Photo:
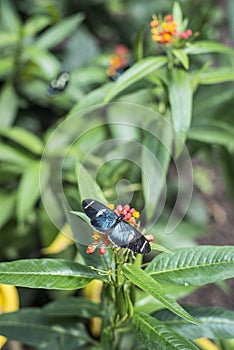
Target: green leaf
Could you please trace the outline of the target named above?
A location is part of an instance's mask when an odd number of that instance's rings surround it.
[[[201,285],[216,282],[216,281],[234,277],[234,247],[230,246],[195,246],[197,247],[173,249],[173,254],[164,253],[160,254],[153,259],[146,269],[146,271],[149,275],[160,283],[180,285]]]
[[[133,319],[133,329],[137,338],[149,349],[155,349],[178,350],[200,350],[197,346],[172,330],[168,327],[163,324],[152,317],[144,313],[135,313]]]
[[[129,280],[147,293],[151,295],[159,301],[163,305],[176,314],[190,322],[197,323],[178,303],[173,299],[165,295],[164,291],[160,284],[156,281],[144,271],[135,265],[125,264],[122,269],[125,275]]]
[[[226,147],[231,151],[233,151],[234,149],[234,129],[230,127],[230,125],[221,121],[214,121],[216,122],[211,122],[207,125],[203,124],[194,126],[189,130],[188,134],[188,138],[192,140],[203,142],[210,144],[217,144],[222,145]]]
[[[75,211],[71,211],[72,214],[76,215],[82,219],[82,220],[88,224],[90,224],[90,220],[84,212]]]
[[[154,250],[156,250],[169,253],[169,254],[173,254],[173,251],[172,251],[165,247],[161,245],[155,243],[151,243],[151,248]]]
[[[234,73],[231,67],[215,67],[217,68],[207,70],[201,74],[199,81],[200,84],[207,84],[205,85],[212,84],[216,84],[225,82],[234,81]]]
[[[167,63],[167,58],[162,56],[158,56],[160,57],[147,57],[136,63],[118,78],[118,79],[110,90],[106,97],[104,102],[108,102],[121,92],[131,85],[147,76],[163,66]]]
[[[0,160],[9,163],[14,163],[23,167],[28,163],[31,159],[22,152],[10,146],[4,144],[0,144]]]
[[[11,0],[1,0],[0,3],[0,17],[1,27],[2,27],[6,30],[12,32],[19,33],[21,24],[20,21],[20,19],[15,9]]]
[[[17,33],[7,32],[3,32],[3,30],[0,34],[0,48],[8,47],[17,43],[18,39],[18,37]]]
[[[13,215],[15,207],[15,203],[16,195],[15,193],[10,193],[4,194],[6,193],[0,193],[0,214],[1,212],[0,219],[0,227],[1,229],[4,225]]]
[[[134,56],[137,62],[138,61],[143,59],[143,52],[144,52],[143,48],[144,40],[144,36],[146,28],[144,25],[138,33],[136,38],[134,42],[134,47],[133,52],[134,50]]]
[[[191,121],[192,105],[192,90],[190,84],[189,76],[187,72],[181,69],[174,69],[172,73],[171,79],[168,86],[169,92],[169,98],[171,107],[173,124],[176,132],[184,138],[190,126]]]
[[[17,217],[20,222],[23,222],[26,218],[28,214],[33,208],[40,195],[39,179],[40,169],[40,161],[31,161],[27,166],[23,173],[20,181],[16,199],[16,211]]]
[[[51,79],[55,77],[60,69],[60,64],[56,57],[50,53],[43,50],[42,49],[35,46],[27,46],[24,51],[23,58],[27,61],[31,61],[38,67],[41,72],[42,76],[43,76],[48,79]]]
[[[79,13],[66,19],[64,19],[56,25],[55,25],[50,28],[45,32],[39,36],[35,43],[36,46],[42,49],[49,49],[59,44],[76,30],[78,25],[82,22],[84,18],[83,14]]]
[[[24,26],[24,35],[27,36],[32,36],[36,34],[42,30],[50,24],[51,24],[52,18],[42,15],[37,15],[39,16],[34,16],[29,18],[26,22]]]
[[[36,154],[41,155],[43,151],[44,147],[44,145],[42,141],[34,134],[25,129],[18,127],[14,127],[14,128],[3,130],[0,129],[0,135],[8,138],[15,142],[24,147],[28,150]]]
[[[195,43],[191,44],[186,48],[184,50],[185,53],[189,55],[207,54],[210,53],[218,53],[229,54],[233,55],[234,54],[234,50],[224,45],[217,42],[207,41],[196,41]]]
[[[173,19],[177,24],[178,33],[179,32],[183,31],[182,30],[182,24],[183,16],[182,11],[180,5],[176,0],[173,5],[172,16],[173,14]]]
[[[61,259],[25,259],[11,262],[0,263],[0,283],[24,287],[33,288],[58,289],[67,290],[82,288],[94,279],[102,279],[102,277],[98,275],[88,267],[72,261]]]
[[[6,313],[0,315],[0,322],[1,334],[6,336],[9,339],[14,339],[32,346],[40,347],[44,349],[50,343],[54,342],[54,346],[53,349],[57,349],[59,344],[59,349],[62,350],[68,349],[75,350],[85,343],[89,342],[89,338],[83,326],[74,321],[74,319],[68,320],[46,317],[42,309],[35,308],[22,309],[16,312]]]
[[[86,169],[83,165],[79,164],[77,168],[77,177],[80,195],[81,199],[89,198],[92,199],[92,198],[101,202],[104,204],[108,203],[107,202],[104,195],[102,191],[98,185],[95,180]]]
[[[75,104],[71,110],[70,109],[69,115],[75,115],[73,114],[88,107],[103,103],[104,98],[106,95],[110,90],[110,87],[114,84],[110,83],[102,86],[101,87],[91,91],[91,92],[82,98],[79,102]]]
[[[49,303],[44,306],[42,310],[43,310],[43,314],[47,316],[66,317],[82,317],[80,318],[100,317],[101,311],[100,304],[96,303],[93,302],[88,299],[81,297],[69,297],[61,302],[61,300],[57,300]]]
[[[134,306],[134,309],[138,312],[142,312],[150,314],[158,310],[162,309],[162,305],[156,299],[151,296],[140,290],[141,291],[137,291],[137,300]],[[199,287],[191,286],[174,286],[176,285],[170,286],[164,285],[163,287],[165,294],[176,300],[179,299],[183,298],[189,295],[195,291]]]
[[[12,85],[8,84],[7,84],[3,86],[0,97],[0,130],[8,127],[12,125],[15,120],[18,108],[18,104],[19,104],[18,98]]]
[[[187,71],[189,68],[189,61],[188,56],[183,50],[179,49],[174,49],[172,52],[174,55],[184,67]]]
[[[149,221],[155,218],[155,214],[157,209],[158,202],[163,189],[165,185],[165,180],[168,169],[169,164],[171,157],[173,141],[173,131],[171,126],[169,123],[157,121],[154,121],[147,125],[147,130],[152,130],[152,134],[148,133],[145,134],[143,140],[143,146],[141,159],[142,163],[142,183],[143,193],[145,201],[145,208],[146,216]]]
[[[9,56],[5,58],[1,58],[0,61],[0,76],[5,76],[10,73],[11,70],[13,69],[14,61],[13,57],[12,57]]]
[[[183,149],[184,145],[183,141],[185,140],[187,131],[188,131],[190,126],[192,115],[192,89],[188,72],[181,69],[175,69],[172,71],[172,75],[168,85],[169,95],[169,99],[171,107],[172,119],[173,125],[176,133],[175,138],[175,154],[177,158]]]
[[[199,321],[200,325],[193,325],[183,320],[177,316],[166,309],[158,311],[152,315],[161,321],[167,326],[174,330],[180,334],[186,336],[186,338],[193,339],[204,337],[215,339],[215,338],[222,339],[233,338],[234,320],[234,311],[224,309],[215,307],[184,306],[184,308],[194,317]]]

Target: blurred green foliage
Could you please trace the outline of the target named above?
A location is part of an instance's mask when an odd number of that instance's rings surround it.
[[[51,159],[64,156],[62,176],[63,190],[71,207],[75,210],[81,210],[80,200],[93,190],[95,185],[91,172],[99,169],[97,176],[100,197],[112,202],[116,197],[116,183],[126,178],[132,185],[123,185],[122,192],[127,193],[133,191],[133,205],[141,210],[148,199],[148,211],[144,218],[146,225],[159,204],[163,183],[160,176],[156,175],[146,151],[142,156],[144,166],[148,169],[148,180],[152,189],[151,197],[147,198],[147,186],[143,171],[129,161],[119,159],[112,160],[113,148],[104,158],[101,148],[85,158],[86,154],[98,144],[115,137],[122,137],[125,132],[130,141],[140,142],[156,156],[162,169],[161,176],[167,180],[166,204],[162,215],[152,229],[158,242],[170,248],[194,246],[197,238],[206,233],[209,215],[204,196],[212,194],[211,173],[206,168],[215,163],[222,172],[230,198],[234,198],[233,182],[234,172],[234,133],[233,110],[234,52],[231,48],[234,35],[233,0],[225,1],[226,11],[212,0],[180,1],[184,17],[189,18],[189,26],[194,32],[194,40],[190,45],[170,51],[161,48],[152,42],[149,23],[153,14],[161,13],[165,15],[171,12],[174,4],[174,14],[180,17],[180,6],[173,1],[103,0],[74,1],[50,0],[17,1],[0,0],[0,165],[0,213],[0,252],[2,261],[42,257],[41,249],[51,243],[58,233],[42,203],[39,184],[41,168],[47,180],[55,179]],[[142,118],[133,111],[123,110],[119,104],[106,114],[106,125],[97,122],[99,110],[95,108],[93,118],[92,107],[108,102],[135,103],[159,113],[169,120],[188,148],[191,158],[198,163],[194,169],[196,190],[193,194],[187,214],[170,236],[165,234],[167,222],[178,192],[177,176],[171,155],[177,160],[183,152],[183,145],[164,125],[158,132],[167,140],[169,151],[147,133],[131,128],[118,128],[110,124],[114,113],[123,121]],[[125,72],[114,83],[108,78],[107,71],[115,46],[121,44],[129,48],[133,58],[132,67]],[[69,247],[54,257],[82,261],[86,260],[87,265],[102,266],[99,256],[86,258],[84,249],[78,245]],[[68,71],[71,77],[67,88],[61,93],[51,97],[47,92],[49,84],[62,71]],[[40,297],[34,289],[30,292],[21,289],[22,305],[40,306]],[[71,330],[67,349],[73,349],[77,344],[73,338],[74,331],[89,336],[81,323],[72,330],[70,321],[60,327]],[[54,196],[48,192],[46,199],[64,225],[68,218],[60,219],[64,210]],[[18,339],[39,348],[43,348],[40,337],[28,340],[25,332],[24,337],[19,335]],[[66,149],[76,129],[88,131]],[[56,299],[72,292],[48,292],[45,300]],[[48,323],[46,317],[36,310],[35,325]],[[134,327],[138,331],[140,322],[151,323],[147,317],[135,316]],[[48,333],[47,345],[44,349],[54,348],[57,338]],[[93,347],[85,347],[85,339],[80,340],[81,349],[98,349],[98,342],[92,338]],[[22,317],[30,322],[34,316],[27,310],[16,319],[20,323]],[[81,118],[78,126],[72,116],[88,110],[87,115]],[[92,304],[87,312],[89,318],[100,314]],[[82,169],[82,180],[77,185],[77,175],[83,161],[88,169]],[[121,339],[115,349],[124,349],[126,339]],[[135,349],[135,340],[131,335],[129,341]],[[54,146],[47,143],[54,137]],[[77,257],[77,247],[83,258]],[[61,132],[56,132],[64,121]],[[116,146],[116,152],[121,151],[121,146]],[[144,130],[149,126],[142,121]],[[178,298],[175,290],[171,297]],[[75,228],[70,220],[74,235]],[[228,349],[228,343],[223,348]]]

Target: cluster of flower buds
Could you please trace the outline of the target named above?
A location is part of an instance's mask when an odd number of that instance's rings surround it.
[[[169,14],[162,19],[161,19],[156,16],[152,16],[154,17],[150,23],[151,27],[152,39],[153,41],[164,45],[167,46],[172,43],[178,43],[178,39],[182,39],[185,40],[189,39],[192,35],[193,34],[191,29],[187,29],[187,30],[183,32],[179,32],[178,29],[178,25],[176,21],[174,21],[173,16]]]
[[[123,45],[117,45],[115,49],[114,53],[110,58],[110,65],[107,70],[108,75],[112,80],[116,80],[122,73],[130,67],[130,57],[129,51],[127,47]]]

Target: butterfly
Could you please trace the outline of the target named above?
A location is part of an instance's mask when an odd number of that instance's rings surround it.
[[[146,238],[134,227],[127,222],[123,220],[124,214],[118,216],[110,209],[106,206],[99,202],[93,199],[84,199],[82,202],[82,206],[85,213],[90,219],[91,224],[99,233],[104,234],[108,234],[110,240],[115,246],[123,248],[127,248],[131,250],[136,253],[144,254],[148,254],[151,250],[150,244]]]
[[[68,84],[70,76],[68,72],[63,71],[58,74],[57,78],[52,80],[49,84],[47,91],[48,95],[52,96],[62,92],[65,90]]]

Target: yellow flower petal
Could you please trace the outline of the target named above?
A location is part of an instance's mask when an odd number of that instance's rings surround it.
[[[140,214],[138,211],[134,211],[136,212],[133,212],[132,216],[135,218],[139,218]]]
[[[19,307],[19,302],[18,293],[16,287],[9,285],[0,284],[0,313],[16,311]],[[7,340],[7,338],[3,336],[0,336],[0,350],[6,342]]]
[[[218,347],[212,342],[208,339],[204,338],[200,338],[195,340],[196,344],[203,350],[222,350]]]
[[[107,207],[112,210],[114,210],[114,204],[108,204]]]
[[[1,311],[2,313],[7,312],[18,310],[19,306],[19,302],[18,293],[16,287],[9,285],[0,284],[1,306],[0,304]]]
[[[65,224],[61,231],[58,234],[53,241],[49,246],[42,249],[42,253],[45,254],[55,254],[60,252],[64,250],[70,245],[74,243],[74,241],[72,238],[72,233],[69,225],[67,224]]]
[[[84,289],[83,287],[83,292],[84,296],[94,302],[100,302],[101,300],[101,295],[103,283],[101,281],[97,280],[92,280]],[[100,335],[101,329],[101,318],[97,317],[93,317],[91,320],[90,326],[90,330],[93,336],[97,337]]]

